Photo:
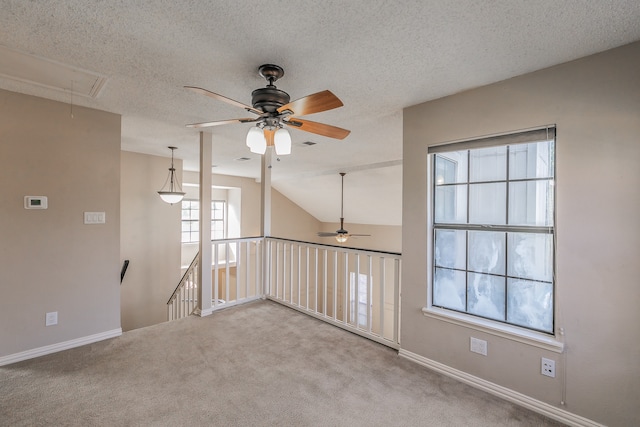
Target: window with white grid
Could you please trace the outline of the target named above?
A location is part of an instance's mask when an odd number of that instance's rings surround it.
[[[199,216],[200,202],[197,200],[182,200],[182,243],[194,243],[199,241]],[[225,232],[226,228],[225,219],[226,204],[224,200],[216,200],[211,202],[211,221],[212,239],[221,239],[225,238]]]
[[[550,334],[554,331],[554,258],[555,226],[554,222],[555,188],[555,128],[546,128],[527,132],[428,148],[431,167],[431,216],[430,299],[431,306],[450,310]]]

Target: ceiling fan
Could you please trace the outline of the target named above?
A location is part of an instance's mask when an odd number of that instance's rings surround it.
[[[340,172],[342,182],[341,183],[341,207],[340,228],[335,232],[319,232],[316,234],[320,237],[335,237],[339,243],[345,243],[349,237],[354,236],[371,236],[368,234],[353,234],[344,229],[343,207],[344,203],[344,176],[347,174],[344,172]]]
[[[185,86],[186,89],[193,91],[244,109],[258,117],[241,118],[208,122],[188,124],[187,127],[200,128],[237,123],[257,123],[248,132],[246,142],[252,152],[264,154],[267,146],[274,146],[278,155],[290,154],[291,146],[291,138],[286,128],[290,127],[336,139],[344,139],[351,131],[334,126],[299,118],[301,116],[331,110],[344,105],[329,89],[292,101],[287,93],[277,88],[274,83],[284,75],[284,70],[279,65],[265,64],[259,67],[258,73],[269,82],[265,88],[258,88],[252,92],[252,105],[250,106],[221,95],[199,87]]]

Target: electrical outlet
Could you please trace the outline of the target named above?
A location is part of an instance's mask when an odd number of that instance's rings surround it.
[[[547,376],[554,378],[555,378],[555,361],[550,359],[544,358],[544,356],[541,360],[541,374]]]
[[[58,322],[58,312],[48,312],[47,314],[46,312],[45,326],[49,326],[56,325]]]
[[[472,337],[470,339],[470,351],[476,353],[486,356],[487,356],[487,341],[482,340]]]

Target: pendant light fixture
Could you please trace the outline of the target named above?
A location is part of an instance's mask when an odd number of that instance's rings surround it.
[[[175,174],[174,161],[174,151],[177,147],[170,146],[168,147],[171,151],[171,166],[169,169],[170,172],[166,181],[162,189],[158,193],[163,201],[167,203],[172,204],[180,202],[183,198],[185,194],[182,190]],[[169,183],[168,190],[164,190]]]

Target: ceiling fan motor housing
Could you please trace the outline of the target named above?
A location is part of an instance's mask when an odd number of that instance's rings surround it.
[[[290,102],[290,95],[274,86],[268,87],[256,89],[252,93],[252,103],[253,107],[264,112],[271,113],[275,112],[280,107]]]

